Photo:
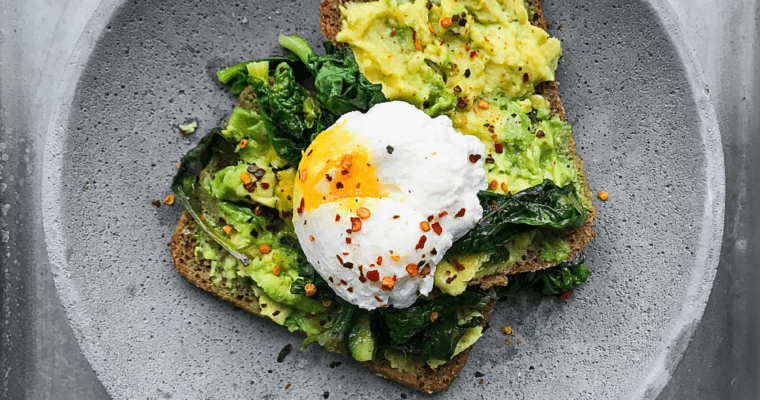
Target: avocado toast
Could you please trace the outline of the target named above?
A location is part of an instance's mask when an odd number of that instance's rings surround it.
[[[455,321],[445,358],[423,356],[408,344],[396,347],[376,329],[380,315],[381,330],[394,331],[391,311],[383,310],[370,314],[354,311],[337,297],[324,294],[330,290],[312,270],[304,273],[303,256],[293,249],[297,244],[289,232],[287,220],[292,213],[293,205],[287,193],[287,180],[295,178],[295,168],[280,156],[277,145],[260,137],[255,141],[258,130],[272,130],[261,118],[262,93],[248,87],[240,92],[240,102],[220,134],[236,144],[236,157],[242,158],[240,171],[217,154],[208,156],[197,175],[200,191],[216,193],[222,201],[219,206],[208,207],[201,197],[195,221],[188,212],[183,213],[173,236],[171,249],[177,270],[193,283],[255,314],[265,316],[280,324],[307,333],[306,344],[316,341],[331,350],[351,355],[374,369],[377,373],[423,391],[431,392],[448,387],[463,367],[472,344],[481,334],[498,294],[490,286],[508,284],[507,274],[544,269],[558,262],[542,259],[542,247],[532,246],[533,230],[516,229],[511,236],[522,235],[523,248],[503,254],[522,253],[520,257],[505,258],[500,264],[509,267],[478,276],[477,271],[494,252],[478,257],[448,258],[449,275],[436,276],[436,290],[426,299],[420,299],[411,310],[423,316],[429,329],[440,313],[455,306],[453,317],[462,320],[458,326]],[[596,213],[590,205],[582,214],[575,213],[573,225],[560,231],[563,250],[558,258],[564,260],[574,257],[594,235],[589,227]],[[219,215],[217,234],[224,231],[236,249],[255,248],[253,257],[243,256],[247,263],[229,255],[200,228],[205,215],[209,220]],[[324,1],[321,8],[321,28],[326,37],[333,41],[341,26],[341,15],[337,3]],[[565,118],[555,82],[544,82],[535,87],[536,93],[543,95],[552,111],[551,117]],[[566,152],[572,157],[580,200],[588,200],[590,194],[571,135],[567,134]],[[545,24],[539,3],[529,3],[532,14],[531,22],[537,27]],[[278,77],[286,73],[278,67],[267,83],[276,87]],[[331,337],[343,321],[347,321],[338,342]],[[511,284],[522,281],[535,282],[535,277],[522,275]],[[429,301],[450,307],[425,309]],[[457,273],[467,269],[473,270],[465,281],[466,272],[457,282]],[[273,59],[268,66],[282,62],[296,64],[293,60]],[[490,201],[509,201],[511,194]],[[192,164],[192,159],[183,160],[183,169]],[[195,207],[179,195],[191,211]],[[254,68],[246,64],[249,74],[255,74]],[[429,333],[421,332],[414,333],[420,338]],[[548,121],[551,116],[547,112],[542,121]],[[241,182],[229,183],[236,176]],[[249,208],[239,206],[247,200]],[[568,286],[559,285],[563,293]],[[469,296],[475,300],[460,300]],[[233,90],[237,82],[232,78]],[[436,322],[443,323],[443,316]]]

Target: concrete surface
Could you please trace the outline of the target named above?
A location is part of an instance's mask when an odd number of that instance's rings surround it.
[[[103,398],[107,396],[78,350],[57,299],[45,258],[33,244],[42,242],[37,214],[31,211],[39,208],[39,186],[30,182],[39,179],[40,139],[50,112],[44,96],[58,80],[74,45],[87,17],[94,11],[95,2],[16,3],[6,1],[0,4],[2,41],[0,45],[5,62],[0,63],[0,102],[3,151],[2,170],[0,193],[3,199],[2,313],[5,324],[2,339],[3,394],[11,398]],[[757,143],[757,118],[749,111],[756,108],[757,12],[756,3],[725,4],[723,8],[703,2],[672,2],[681,17],[688,16],[687,30],[696,38],[708,81],[712,88],[722,129],[727,168],[729,172],[724,253],[714,292],[696,337],[669,386],[662,393],[661,398],[730,398],[755,398],[758,392],[757,383],[747,378],[757,376],[756,342],[749,341],[749,333],[757,319],[756,304],[750,302],[748,286],[759,281],[753,273],[751,260],[757,259],[757,249],[750,244],[759,237],[749,219],[758,212],[748,206],[758,185],[752,185],[750,171],[757,171]],[[727,40],[723,21],[733,20],[736,35]],[[23,20],[23,15],[37,15],[36,25]],[[42,14],[31,14],[42,3]],[[8,45],[16,40],[25,45],[19,47]],[[737,68],[724,68],[728,59]],[[34,239],[22,243],[21,237]],[[31,204],[25,210],[20,204]]]

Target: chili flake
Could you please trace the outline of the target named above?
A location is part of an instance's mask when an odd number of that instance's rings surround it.
[[[150,202],[152,203],[150,204],[152,204],[157,207],[160,207],[161,203],[161,201],[159,200],[154,200]]]
[[[398,261],[400,260],[400,256],[395,254],[390,256],[393,261]]]
[[[271,252],[271,248],[269,245],[263,244],[264,245],[260,245],[259,250],[262,254],[268,254]]]
[[[277,265],[276,264],[273,268],[273,272],[272,270],[273,275],[278,276],[281,272],[281,267]]]
[[[240,178],[241,180],[244,184],[248,184],[252,182],[252,181],[251,177],[249,173],[244,171],[240,174]]]
[[[432,226],[433,229],[436,234],[440,236],[442,232],[442,228],[440,224],[437,222],[435,222]]]
[[[232,227],[228,225],[225,225],[223,228],[224,231],[229,235],[231,233]]]
[[[508,188],[507,184],[503,182],[501,184],[501,188],[505,193],[509,191]]]
[[[431,313],[429,317],[431,322],[435,322],[437,319],[439,315],[437,311],[436,313],[435,311]]]
[[[313,241],[311,242],[315,241],[315,239],[313,235],[310,235],[309,237],[310,241]]]
[[[498,183],[495,179],[491,181],[489,187],[491,190],[495,190],[498,186]]]
[[[455,216],[455,218],[459,217],[463,217],[464,216],[466,211],[465,208],[463,208],[459,210]]]
[[[392,291],[394,287],[395,283],[394,279],[389,276],[387,276],[382,279],[381,289],[385,291]]]
[[[440,22],[441,27],[445,28],[443,29],[447,29],[451,26],[452,22],[452,18],[450,17],[443,17]]]
[[[424,221],[420,222],[420,228],[424,231],[426,232],[430,230],[430,225],[428,221]]]
[[[171,205],[173,204],[175,200],[174,195],[170,194],[164,199],[163,203],[167,205]]]
[[[410,263],[405,268],[407,272],[412,278],[416,276],[418,273],[418,267],[416,264],[412,263]]]
[[[304,287],[305,292],[306,296],[312,296],[316,293],[317,289],[315,284],[311,283],[307,283]]]
[[[426,236],[422,235],[420,238],[417,245],[415,246],[415,250],[419,250],[423,248],[424,248],[426,241]]]
[[[376,270],[371,270],[366,273],[366,277],[372,282],[376,282],[380,279],[379,274],[380,273]]]
[[[350,218],[351,222],[351,231],[356,232],[360,231],[362,226],[362,223],[360,218],[354,217],[352,217]]]
[[[603,201],[606,201],[609,197],[608,193],[605,191],[600,191],[598,194],[598,198]]]
[[[371,215],[371,214],[370,210],[364,207],[361,207],[357,209],[357,214],[360,218],[364,220],[368,219]]]
[[[501,154],[503,151],[503,145],[501,142],[497,142],[494,144],[495,150],[495,151],[497,154]]]
[[[475,163],[481,158],[481,155],[477,154],[473,154],[469,155],[469,161],[474,164]]]
[[[246,147],[248,143],[248,139],[242,139],[239,144],[239,147],[242,149]]]

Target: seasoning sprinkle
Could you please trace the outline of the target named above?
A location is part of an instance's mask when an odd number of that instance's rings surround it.
[[[307,283],[304,287],[305,292],[306,296],[312,296],[316,293],[317,289],[315,284],[311,283]]]
[[[228,234],[229,235],[231,233],[232,227],[228,225],[225,225],[223,228],[224,232]]]
[[[370,210],[364,207],[361,207],[357,209],[357,214],[361,219],[365,220],[369,218],[370,218],[371,214]]]
[[[430,226],[429,222],[425,221],[421,221],[423,222],[420,222],[420,228],[424,231],[426,232],[430,230]]]
[[[271,252],[271,248],[269,245],[263,244],[264,245],[260,245],[259,248],[260,253],[264,254],[268,254]]]
[[[163,203],[167,205],[171,205],[173,204],[175,200],[174,195],[170,194],[164,199]]]

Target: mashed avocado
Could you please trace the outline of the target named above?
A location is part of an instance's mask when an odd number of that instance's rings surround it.
[[[515,193],[550,179],[560,187],[571,182],[579,194],[584,192],[584,184],[575,167],[570,126],[552,113],[548,100],[535,94],[535,85],[553,80],[561,49],[559,41],[530,23],[530,13],[522,0],[453,0],[423,1],[381,0],[368,3],[349,3],[341,10],[344,16],[343,27],[336,39],[351,46],[362,72],[371,82],[383,84],[383,93],[390,99],[408,101],[433,116],[448,115],[460,133],[477,136],[486,146],[485,169],[489,190],[501,193]],[[447,294],[460,294],[472,278],[506,269],[526,253],[530,245],[542,249],[542,259],[562,261],[570,246],[557,235],[530,233],[511,243],[506,256],[492,258],[490,253],[467,255],[451,255],[439,265],[436,274],[436,285]],[[583,197],[584,206],[591,207],[590,201]]]

